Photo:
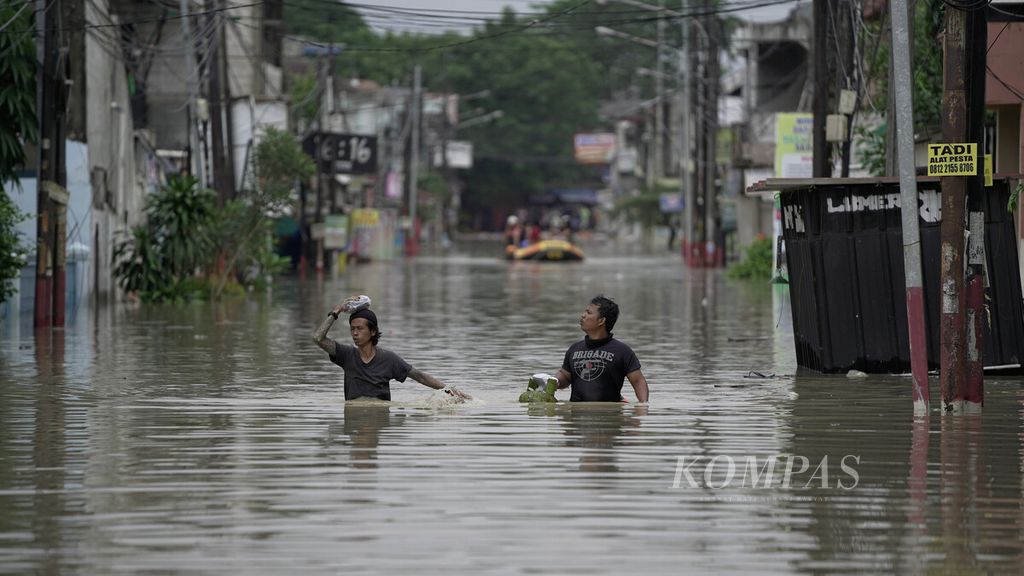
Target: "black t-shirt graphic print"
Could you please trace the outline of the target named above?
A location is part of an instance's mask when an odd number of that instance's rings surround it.
[[[587,338],[573,344],[566,352],[562,367],[571,375],[571,394],[570,401],[600,401],[617,402],[621,400],[621,392],[626,375],[641,368],[639,360],[629,346],[610,336],[604,340],[591,341]]]

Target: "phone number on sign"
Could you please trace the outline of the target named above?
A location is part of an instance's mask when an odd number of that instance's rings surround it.
[[[977,169],[976,164],[972,163],[951,163],[947,164],[938,164],[929,166],[929,175],[977,175]]]

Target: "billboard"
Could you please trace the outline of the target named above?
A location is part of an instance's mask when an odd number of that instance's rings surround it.
[[[576,133],[574,137],[574,157],[579,164],[609,164],[615,155],[616,141],[616,134],[608,133]]]

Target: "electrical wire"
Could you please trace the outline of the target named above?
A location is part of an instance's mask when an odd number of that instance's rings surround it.
[[[999,76],[990,66],[986,65],[987,72],[996,80],[1005,87],[1008,91],[1019,99],[1024,101],[1024,91],[1010,84]]]
[[[990,52],[992,48],[996,43],[1005,31],[1009,25],[1009,22],[1006,22],[1000,31],[989,45],[986,50],[986,56]]]
[[[23,6],[6,22],[2,25],[0,25],[0,32],[1,32],[14,22],[18,20],[22,12],[28,8],[30,4],[30,0],[24,0]]]
[[[5,57],[14,50],[20,47],[21,43],[28,37],[34,35],[37,29],[33,26],[28,26],[19,37],[10,44],[7,48],[0,52],[0,59]],[[52,0],[43,8],[43,12],[48,11],[53,5],[56,0]]]
[[[585,0],[559,12],[550,13],[544,17],[516,25],[508,29],[463,40],[431,46],[406,48],[358,46],[346,46],[345,52],[373,52],[422,53],[459,47],[519,32],[542,30],[555,30],[554,24],[564,27],[562,32],[569,31],[576,27],[581,31],[585,30],[589,33],[595,24],[636,24],[651,23],[663,20],[676,22],[683,19],[736,12],[762,7],[798,2],[801,0],[759,0],[752,2],[738,2],[734,4],[722,4],[717,9],[695,11],[683,14],[668,14],[651,17],[636,18],[614,21],[604,20],[595,20],[579,24],[556,22],[559,17],[570,14],[577,15],[576,9],[589,2]],[[326,43],[285,34],[283,37],[296,42],[311,46],[326,47]],[[485,23],[494,21],[484,19]],[[238,22],[246,26],[252,25]]]

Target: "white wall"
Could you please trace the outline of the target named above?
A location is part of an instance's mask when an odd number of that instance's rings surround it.
[[[102,169],[106,175],[106,183],[111,203],[101,197],[98,208],[91,195],[89,207],[91,214],[90,228],[82,232],[83,241],[91,250],[91,263],[95,268],[90,276],[90,289],[105,297],[116,293],[111,271],[112,246],[118,232],[141,221],[143,217],[145,191],[140,184],[136,169],[134,127],[131,111],[125,65],[111,54],[107,45],[117,43],[115,28],[95,28],[86,35],[86,131],[88,147],[88,161],[79,169],[81,177],[88,183],[92,169]],[[93,0],[86,5],[89,21],[102,21],[99,11],[108,12],[108,0]],[[106,198],[106,192],[102,188],[94,192]],[[150,115],[157,115],[156,110],[151,110]],[[73,178],[69,167],[68,179]]]

